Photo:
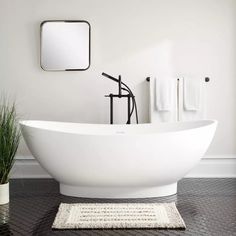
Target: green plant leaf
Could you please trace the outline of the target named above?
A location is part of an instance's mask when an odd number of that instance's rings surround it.
[[[18,123],[16,111],[15,106],[15,104],[10,104],[5,100],[4,99],[0,105],[0,184],[8,183],[9,179],[9,174],[13,166],[14,162],[14,158],[18,148],[21,134],[20,131]]]

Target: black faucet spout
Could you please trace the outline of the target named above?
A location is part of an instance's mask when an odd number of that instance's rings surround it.
[[[108,78],[116,82],[118,82],[120,81],[116,78],[103,72],[102,74],[103,76]]]

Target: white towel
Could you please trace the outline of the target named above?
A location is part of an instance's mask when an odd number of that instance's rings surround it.
[[[157,80],[151,78],[149,84],[149,113],[149,119],[151,123],[168,122],[176,122],[177,120],[177,113],[176,86],[176,79],[167,77],[168,81],[168,84],[171,86],[168,88],[172,88],[172,92],[171,93],[171,89],[167,89],[168,91],[161,93],[162,95],[158,94],[160,85],[156,85]],[[165,102],[159,104],[160,100],[164,98],[164,94],[169,94],[168,101],[167,103],[167,99]],[[158,104],[161,106],[157,106]]]
[[[167,78],[159,78],[155,80],[155,85],[156,103],[156,107],[158,111],[171,111],[171,110],[173,107],[174,86],[173,79]]]
[[[179,113],[179,120],[182,121],[189,121],[206,119],[206,84],[204,80],[205,79],[198,78],[187,78],[189,79],[184,78],[180,78],[179,81],[179,103],[178,107]],[[191,84],[190,79],[192,79],[193,84],[192,82],[191,86],[195,86],[193,85],[196,84],[196,88],[192,89],[190,86],[190,91],[189,89],[187,93],[187,83],[185,88],[185,82],[187,81]],[[190,98],[191,94],[189,92],[193,90],[194,90],[192,95],[194,96]]]
[[[201,79],[189,78],[184,78],[184,86],[183,90],[184,94],[183,100],[184,104],[184,109],[187,111],[199,111],[200,109],[200,105],[202,89],[202,81]]]

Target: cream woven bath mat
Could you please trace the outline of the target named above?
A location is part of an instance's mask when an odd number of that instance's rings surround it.
[[[173,228],[185,229],[185,224],[176,207],[175,203],[85,203],[71,204],[61,203],[57,214],[53,224],[51,228],[58,229],[93,229],[124,228],[160,228],[175,229]]]

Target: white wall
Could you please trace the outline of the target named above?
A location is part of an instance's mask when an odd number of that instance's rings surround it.
[[[109,102],[103,95],[117,89],[114,83],[101,77],[103,71],[115,75],[121,74],[124,81],[128,83],[134,90],[137,100],[141,122],[148,122],[148,100],[146,76],[161,76],[167,74],[178,76],[188,75],[209,76],[212,81],[207,85],[208,106],[207,117],[219,120],[219,125],[216,136],[208,152],[209,156],[232,157],[236,154],[236,50],[236,0],[230,0],[99,0],[4,0],[0,0],[0,91],[8,94],[17,101],[19,113],[23,119],[31,119],[54,120],[78,122],[109,123]],[[40,22],[53,19],[78,20],[86,20],[90,22],[92,38],[91,43],[91,68],[84,72],[45,72],[39,66]],[[122,107],[117,105],[116,116],[118,122],[124,122]],[[18,155],[29,155],[27,148],[22,144]]]

